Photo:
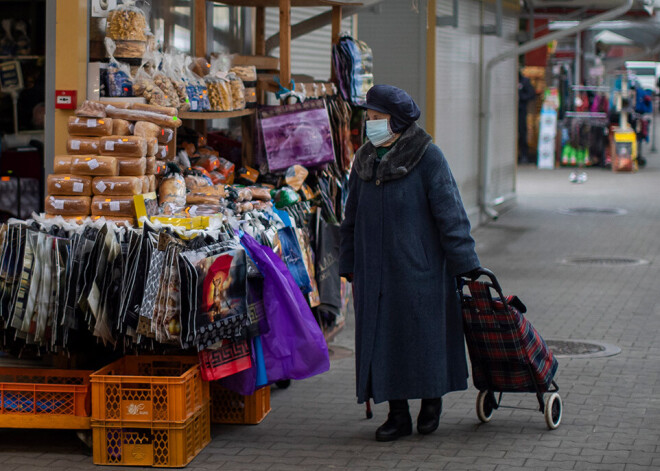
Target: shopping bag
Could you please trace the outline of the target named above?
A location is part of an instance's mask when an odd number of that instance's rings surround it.
[[[248,342],[245,340],[237,342],[223,340],[218,348],[207,349],[199,352],[200,368],[201,378],[206,381],[218,380],[238,373],[242,371],[250,369],[252,365],[251,354]]]
[[[282,251],[282,258],[296,283],[303,293],[308,293],[312,291],[311,281],[303,260],[303,254],[293,227],[286,227],[278,230],[278,234]]]

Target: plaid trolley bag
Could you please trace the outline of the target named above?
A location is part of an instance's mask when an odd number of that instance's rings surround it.
[[[471,361],[473,381],[476,388],[480,391],[477,398],[477,416],[483,422],[489,422],[494,409],[501,407],[502,392],[527,392],[536,393],[540,408],[550,429],[556,429],[560,424],[562,412],[562,404],[557,385],[553,379],[558,367],[558,362],[542,338],[527,319],[522,315],[527,311],[524,305],[516,296],[505,297],[498,282],[493,273],[485,269],[480,269],[479,276],[485,275],[490,281],[459,279],[460,291],[465,335]],[[492,298],[491,289],[496,291],[500,298]],[[495,398],[495,392],[499,392],[499,399]],[[550,393],[548,397],[544,400],[544,393]],[[465,285],[470,293],[464,293]]]

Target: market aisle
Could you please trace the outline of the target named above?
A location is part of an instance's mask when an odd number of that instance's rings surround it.
[[[354,357],[334,360],[330,373],[272,392],[272,412],[259,426],[213,426],[213,441],[187,469],[263,470],[366,469],[459,469],[482,470],[543,469],[648,469],[660,467],[660,343],[660,308],[655,300],[660,276],[660,155],[649,157],[649,166],[638,174],[624,175],[597,169],[588,171],[589,180],[583,185],[568,183],[569,170],[541,171],[530,168],[520,169],[518,206],[495,222],[474,231],[483,265],[496,271],[506,292],[519,295],[529,308],[528,317],[547,339],[592,339],[617,345],[623,351],[615,357],[589,359],[561,358],[558,378],[565,409],[562,425],[553,433],[547,430],[541,413],[517,410],[496,410],[491,424],[480,425],[474,411],[475,389],[447,396],[439,430],[431,436],[414,435],[389,444],[374,442],[374,431],[387,415],[387,405],[376,405],[373,420],[365,420],[364,408],[354,402]],[[71,433],[11,431],[0,431],[0,468],[4,471],[47,469],[52,471],[94,468],[89,457],[82,456],[76,438]],[[651,264],[630,267],[566,266],[558,261],[574,256],[646,258]],[[572,207],[623,208],[628,214],[620,216],[598,214],[575,216],[561,214],[558,210]],[[536,407],[534,394],[504,396],[506,404]],[[336,344],[352,348],[352,321],[336,340]],[[417,414],[418,401],[410,409]]]

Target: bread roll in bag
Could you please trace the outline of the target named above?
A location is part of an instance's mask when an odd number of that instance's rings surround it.
[[[100,143],[100,154],[105,155],[140,158],[145,157],[147,152],[147,142],[143,137],[135,136],[110,136],[101,138]]]
[[[71,116],[68,121],[68,131],[69,135],[84,136],[108,136],[112,134],[113,124],[111,118],[91,118]]]
[[[71,168],[72,156],[56,156],[54,159],[54,174],[67,174],[71,173]]]
[[[71,155],[82,155],[99,154],[100,144],[100,139],[96,137],[73,136],[68,139],[67,144],[67,153]]]
[[[153,123],[145,121],[139,121],[135,123],[134,135],[146,138],[158,138],[161,131],[161,127]]]
[[[113,119],[113,129],[112,134],[118,136],[127,136],[133,134],[134,124],[126,120],[120,119]]]
[[[147,157],[151,157],[155,156],[158,150],[158,140],[155,138],[150,138],[152,139],[147,139]]]
[[[95,196],[92,198],[91,209],[92,216],[132,217],[135,217],[135,210],[133,196]]]
[[[46,214],[67,216],[75,216],[88,215],[90,212],[91,198],[88,196],[66,196],[50,195],[46,197],[45,204],[45,210]]]
[[[131,176],[117,176],[115,177],[98,177],[94,178],[91,187],[94,195],[117,196],[131,196],[137,194],[141,194],[143,191],[143,182],[141,177]]]
[[[119,166],[118,171],[118,175],[123,176],[140,176],[145,175],[147,158],[120,157],[116,157]]]
[[[70,174],[78,175],[101,176],[117,176],[119,171],[118,162],[115,157],[103,156],[98,156],[74,156],[72,157]]]
[[[84,176],[65,174],[52,174],[47,176],[47,193],[51,195],[86,196],[91,196],[92,192],[91,186],[92,182],[92,178],[88,176]]]

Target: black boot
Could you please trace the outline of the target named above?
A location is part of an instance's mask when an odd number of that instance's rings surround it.
[[[420,434],[429,434],[435,431],[439,425],[439,420],[442,410],[442,398],[436,398],[432,399],[422,399],[421,409],[417,421],[417,429]]]
[[[386,422],[377,429],[376,434],[376,440],[381,442],[392,441],[404,436],[412,435],[412,420],[409,412],[407,400],[395,400],[389,402],[390,411]]]

